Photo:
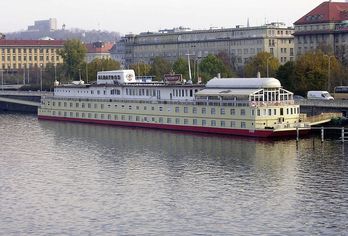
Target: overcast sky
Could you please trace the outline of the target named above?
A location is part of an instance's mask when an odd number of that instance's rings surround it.
[[[96,29],[121,32],[121,34],[134,33],[138,33],[148,31],[157,31],[161,29],[183,26],[193,29],[207,29],[211,27],[225,28],[234,27],[237,25],[246,25],[248,17],[251,26],[261,25],[265,23],[276,22],[283,22],[290,27],[298,19],[320,4],[324,0],[243,0],[239,1],[231,0],[1,0],[1,11],[0,32],[12,32],[27,29],[27,26],[33,24],[35,20],[57,18],[59,29],[65,23],[67,28]]]

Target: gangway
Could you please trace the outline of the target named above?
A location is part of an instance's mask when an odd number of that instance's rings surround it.
[[[306,116],[304,119],[305,121],[310,123],[310,126],[314,126],[330,122],[333,118],[342,118],[342,113],[335,113],[330,112],[332,113],[323,113],[318,115],[312,116]]]

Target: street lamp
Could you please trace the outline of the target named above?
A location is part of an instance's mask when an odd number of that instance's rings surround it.
[[[325,55],[323,56],[328,58],[328,72],[327,85],[327,89],[329,93],[330,91],[330,77],[331,73],[330,69],[331,70],[330,66],[331,62],[331,58],[335,58],[334,57],[333,55],[329,56],[330,55]]]
[[[186,54],[188,58],[188,62],[189,76],[189,81],[192,82],[191,70],[190,61],[190,57],[189,56],[194,54],[186,53],[188,54]]]
[[[88,64],[86,61],[86,69],[85,67],[86,71],[86,82],[88,85]]]
[[[3,74],[3,70],[0,70],[1,71],[1,75],[2,87],[2,92],[4,90],[3,85],[4,87]]]
[[[54,64],[54,80],[56,81],[57,80],[56,77],[56,66],[58,65]]]
[[[42,93],[42,64],[40,64],[40,90]]]
[[[269,59],[273,58],[271,56],[267,58],[266,63],[266,67],[267,73],[266,71],[267,75],[267,79],[269,76]]]

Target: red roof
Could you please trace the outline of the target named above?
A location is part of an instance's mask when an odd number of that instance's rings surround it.
[[[113,47],[113,43],[105,42],[98,42],[94,43],[86,44],[85,45],[87,49],[87,53],[109,53],[110,49]]]
[[[325,23],[329,23],[327,22],[333,23],[340,22],[346,20],[348,20],[348,3],[346,2],[332,2],[328,1],[322,3],[307,14],[298,20],[293,24],[298,25],[306,24]]]
[[[0,46],[63,46],[65,42],[64,40],[9,40],[3,39],[1,40],[0,41]]]

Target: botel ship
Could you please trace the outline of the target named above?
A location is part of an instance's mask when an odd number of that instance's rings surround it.
[[[293,93],[282,88],[279,80],[272,78],[213,78],[204,85],[183,81],[180,75],[165,75],[164,80],[160,82],[154,81],[149,77],[136,77],[133,70],[98,71],[96,83],[86,84],[82,80],[69,84],[59,84],[56,80],[53,96],[44,97],[38,112],[38,119],[64,121],[69,121],[163,129],[220,134],[237,135],[257,137],[269,137],[295,135],[299,132],[307,132],[310,128],[309,124],[301,121],[300,107],[294,103]]]

